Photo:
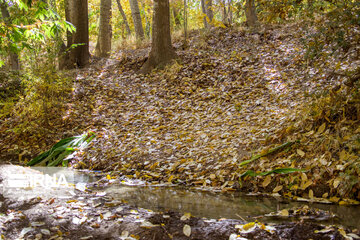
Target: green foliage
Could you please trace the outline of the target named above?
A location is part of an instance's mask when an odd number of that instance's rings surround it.
[[[270,150],[265,152],[266,153],[261,153],[256,155],[252,157],[251,158],[251,159],[244,161],[239,164],[239,166],[243,166],[256,160],[261,158],[262,157],[278,152],[291,147],[294,143],[298,143],[300,141],[296,141],[292,142],[287,142],[281,145],[271,149]]]
[[[89,130],[89,132],[78,136],[66,138],[61,140],[57,143],[48,151],[42,153],[27,163],[28,166],[41,165],[46,165],[50,167],[59,166],[57,165],[61,164],[66,167],[67,163],[66,157],[78,150],[83,149],[95,138],[95,133]]]
[[[68,31],[72,32],[76,30],[73,25],[61,19],[61,17],[54,11],[49,8],[47,4],[42,1],[36,1],[31,7],[27,3],[21,0],[16,0],[12,6],[8,5],[8,9],[11,17],[6,21],[0,22],[0,55],[4,56],[8,54],[8,52],[20,53],[25,48],[32,50],[38,43],[45,45],[50,39],[58,38],[59,34]],[[5,63],[0,59],[0,67]]]

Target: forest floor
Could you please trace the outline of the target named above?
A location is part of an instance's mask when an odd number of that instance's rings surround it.
[[[347,78],[343,76],[356,69],[360,63],[360,47],[354,42],[346,53],[339,51],[332,54],[330,45],[325,48],[319,58],[306,58],[306,48],[302,42],[314,29],[303,30],[301,23],[282,26],[271,26],[254,33],[241,29],[215,29],[209,32],[194,31],[190,35],[188,48],[182,49],[182,42],[174,42],[179,60],[162,70],[156,70],[147,75],[141,75],[136,73],[146,59],[148,48],[115,52],[110,59],[95,60],[88,68],[68,72],[67,75],[74,78],[74,86],[64,108],[58,110],[62,115],[62,119],[55,119],[46,125],[35,121],[31,130],[20,132],[10,131],[19,124],[28,120],[13,116],[1,117],[1,155],[25,161],[47,148],[61,138],[76,135],[88,130],[94,131],[97,135],[88,149],[77,153],[71,163],[73,167],[112,171],[112,176],[125,176],[155,183],[179,184],[226,191],[262,192],[306,201],[333,202],[343,204],[360,204],[360,163],[359,159],[360,141],[360,113],[358,88],[345,86]]]

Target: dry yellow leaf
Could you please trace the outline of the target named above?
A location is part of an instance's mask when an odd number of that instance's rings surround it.
[[[355,132],[356,133],[360,133],[360,128],[359,126]]]
[[[340,153],[339,158],[340,156],[340,161],[344,161],[348,159],[348,155],[346,151],[344,150],[343,149]]]
[[[297,149],[297,154],[301,156],[302,157],[306,156],[305,155],[305,152],[301,151],[303,150]]]
[[[326,128],[326,123],[323,123],[318,129],[317,134],[319,134],[323,133]]]
[[[274,194],[275,193],[276,193],[280,191],[281,189],[282,191],[283,186],[281,185],[277,186],[273,189]]]
[[[174,175],[172,175],[168,178],[168,182],[172,182],[173,178],[174,180]]]
[[[281,216],[285,216],[285,217],[289,216],[289,211],[286,209],[284,209],[280,211],[279,215]]]
[[[150,168],[152,170],[154,170],[159,164],[159,162],[155,162]]]
[[[306,136],[310,136],[314,134],[314,131],[312,130],[304,134]]]
[[[290,133],[294,128],[293,126],[289,126],[286,130],[286,133]]]
[[[302,175],[301,176],[302,182],[304,182],[308,180],[307,176],[304,172],[300,174]]]
[[[339,205],[349,205],[347,202],[342,200],[343,201],[339,201]]]
[[[313,190],[310,189],[309,192],[309,198],[312,199],[314,198],[314,195]]]
[[[308,182],[302,183],[301,189],[304,190],[312,184],[314,182],[311,180],[306,181]]]
[[[263,182],[262,185],[264,188],[268,186],[270,184],[271,180],[271,176],[269,175],[267,176],[266,177]]]
[[[191,214],[189,213],[185,213],[180,219],[181,221],[185,221],[191,218]]]
[[[336,178],[333,183],[333,187],[336,188],[338,187],[341,181],[341,179],[340,178]]]
[[[342,228],[338,228],[339,233],[346,239],[350,239],[347,237],[347,235],[344,229]]]
[[[343,137],[343,141],[347,141],[351,139],[351,137],[352,136],[348,135]]]
[[[243,230],[249,230],[249,229],[254,227],[255,226],[255,222],[252,222],[248,223],[244,225],[243,226]]]

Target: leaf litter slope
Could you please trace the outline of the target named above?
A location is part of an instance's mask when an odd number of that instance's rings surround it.
[[[146,76],[135,74],[135,70],[144,62],[144,57],[118,52],[112,59],[95,63],[88,69],[81,71],[77,77],[73,103],[69,109],[69,115],[65,123],[69,126],[77,125],[81,129],[89,128],[96,131],[98,136],[90,149],[77,155],[73,162],[75,166],[84,168],[114,170],[128,177],[138,178],[153,182],[185,183],[206,187],[213,187],[225,190],[241,189],[251,191],[265,191],[290,195],[294,194],[311,198],[334,196],[333,201],[340,201],[336,196],[356,196],[357,187],[344,192],[338,191],[339,171],[334,171],[336,164],[324,159],[328,170],[326,178],[318,160],[326,151],[312,148],[318,145],[321,134],[326,131],[326,125],[320,134],[316,124],[310,125],[304,134],[302,121],[313,95],[323,91],[331,86],[323,67],[333,65],[336,59],[328,57],[327,63],[316,63],[308,64],[304,59],[305,51],[299,41],[302,32],[294,25],[280,28],[270,29],[258,34],[236,31],[217,29],[207,34],[194,33],[190,40],[190,48],[186,50],[177,49],[181,61],[161,70],[157,70]],[[247,165],[239,166],[242,161],[250,159],[251,155],[263,153],[287,141],[302,140],[307,137],[313,140],[305,140],[306,146],[302,143],[294,145],[292,149],[261,158]],[[242,178],[239,185],[239,177],[248,170],[265,172],[278,168],[304,168],[310,171],[304,173],[293,173],[285,176],[275,175]],[[316,133],[311,133],[313,127]]]
[[[302,195],[308,197],[324,197],[340,194],[330,189],[337,187],[334,179],[328,183],[324,182],[316,168],[318,163],[314,159],[319,152],[311,154],[311,144],[307,141],[308,146],[295,145],[290,152],[281,152],[276,155],[262,158],[246,166],[238,167],[241,162],[250,158],[252,154],[263,153],[283,142],[303,139],[303,135],[292,134],[299,127],[304,109],[309,106],[312,94],[318,93],[331,86],[320,66],[306,63],[304,59],[305,51],[299,41],[300,31],[296,33],[296,26],[290,26],[256,34],[247,33],[242,31],[215,30],[208,34],[195,34],[191,39],[190,48],[185,51],[178,49],[181,61],[163,70],[158,70],[146,76],[133,73],[144,60],[139,56],[134,57],[117,54],[114,59],[109,60],[100,67],[101,62],[90,70],[90,74],[79,79],[79,85],[88,101],[80,101],[75,108],[88,127],[92,125],[100,134],[92,148],[81,157],[78,166],[119,171],[128,176],[155,182],[183,183],[215,187],[227,190],[238,188],[254,191],[265,191]],[[288,177],[274,176],[247,178],[239,186],[238,177],[247,170],[264,171],[288,167],[304,168],[311,171],[304,173],[295,173]],[[333,177],[329,173],[327,181]],[[328,58],[330,63],[336,59]]]
[[[104,159],[107,165],[112,158],[117,168],[125,167],[127,172],[132,170],[128,164],[136,164],[136,169],[143,168],[153,175],[155,169],[160,177],[165,177],[164,173],[178,172],[191,178],[195,172],[202,173],[197,179],[201,181],[207,174],[223,170],[218,176],[232,174],[224,172],[224,168],[236,166],[244,157],[250,156],[250,150],[257,150],[274,136],[276,131],[284,126],[292,116],[296,107],[303,98],[303,93],[295,95],[290,82],[279,78],[276,64],[282,56],[273,48],[262,47],[260,42],[256,46],[245,43],[253,40],[251,34],[247,38],[240,33],[232,34],[220,31],[205,42],[194,42],[189,51],[181,52],[183,64],[176,64],[165,70],[156,72],[148,76],[143,76],[126,73],[114,77],[113,73],[108,74],[111,78],[101,80],[98,84],[104,85],[101,93],[96,96],[94,111],[97,119],[105,125],[102,144],[110,143]],[[102,164],[101,159],[95,159],[94,165]],[[103,147],[99,153],[104,154]],[[103,71],[100,76],[106,76]],[[146,174],[145,170],[139,174]]]

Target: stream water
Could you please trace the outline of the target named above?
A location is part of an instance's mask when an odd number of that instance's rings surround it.
[[[284,202],[271,197],[257,196],[249,196],[239,193],[226,194],[222,193],[216,193],[205,191],[187,189],[175,187],[159,187],[137,186],[113,185],[105,189],[106,193],[115,199],[119,199],[127,201],[130,205],[158,211],[169,210],[177,211],[183,213],[188,212],[195,216],[217,219],[221,218],[236,219],[251,221],[257,220],[267,222],[274,222],[289,221],[289,219],[282,218],[278,219],[263,217],[263,215],[280,210],[307,205],[311,208],[315,208],[331,212],[338,217],[328,219],[323,223],[332,224],[337,224],[357,229],[360,225],[360,206],[342,206],[331,204],[308,203],[292,201]],[[314,218],[313,221],[318,221],[323,220]]]
[[[135,183],[134,185],[115,183],[103,188],[96,189],[96,191],[106,192],[107,195],[117,200],[125,200],[131,205],[155,211],[171,210],[183,213],[190,213],[194,216],[215,219],[223,218],[232,219],[239,219],[249,221],[257,220],[267,222],[281,222],[293,220],[290,218],[281,218],[265,217],[264,215],[284,209],[304,207],[306,205],[310,207],[326,211],[336,215],[336,217],[323,219],[322,217],[311,219],[311,221],[317,221],[323,223],[341,225],[353,228],[360,228],[360,206],[343,206],[339,205],[292,201],[286,201],[272,197],[258,196],[251,196],[240,193],[223,193],[206,191],[195,189],[183,188],[175,186],[147,186]],[[74,182],[93,182],[100,179],[92,174],[74,171]]]
[[[115,180],[111,185],[95,184],[101,177],[105,179],[101,173],[87,172],[81,172],[65,168],[39,168],[38,171],[43,171],[46,169],[46,174],[61,173],[67,176],[71,176],[71,183],[91,183],[98,187],[92,187],[93,193],[100,192],[115,200],[124,200],[133,206],[158,211],[170,210],[182,213],[190,213],[194,216],[215,219],[223,218],[232,219],[239,219],[249,221],[253,221],[256,219],[263,222],[281,222],[293,220],[294,219],[283,217],[266,217],[265,214],[285,209],[301,207],[308,205],[310,209],[314,208],[324,210],[336,215],[337,216],[325,219],[321,217],[311,219],[311,221],[317,221],[329,224],[341,225],[353,228],[360,228],[360,206],[343,206],[332,204],[326,204],[290,201],[286,201],[272,197],[256,196],[250,196],[239,193],[224,193],[204,191],[196,189],[183,188],[175,186],[147,186],[142,183],[133,185],[125,184],[121,184],[119,180]],[[306,220],[307,216],[305,216],[302,220]]]

